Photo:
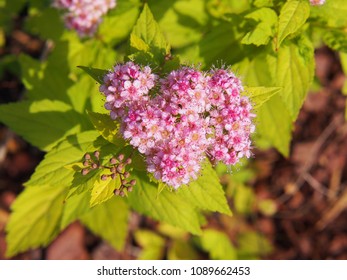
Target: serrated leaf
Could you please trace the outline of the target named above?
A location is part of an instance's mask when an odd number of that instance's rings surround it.
[[[343,52],[347,52],[347,31],[343,30],[332,30],[328,31],[328,30],[324,32],[323,39],[326,44],[331,48],[334,50]]]
[[[44,100],[42,99],[58,100],[63,102],[69,104],[69,99],[66,93],[67,89],[72,85],[72,81],[68,77],[69,71],[62,61],[67,60],[58,55],[64,51],[58,47],[44,64],[26,55],[22,54],[19,57],[19,61],[21,68],[22,80],[27,90],[26,94],[29,100]]]
[[[73,110],[70,106],[60,101],[41,100],[32,102],[26,101],[15,103],[6,104],[0,106],[0,121],[3,122],[29,142],[43,150],[48,151],[59,142],[64,139],[69,135],[77,133],[83,130],[87,130],[90,126],[82,115]]]
[[[200,238],[200,240],[202,247],[205,251],[209,252],[211,259],[218,260],[233,260],[237,259],[237,254],[236,250],[232,244],[228,237],[225,233],[215,230],[211,229],[203,230],[203,233]]]
[[[194,205],[198,208],[230,215],[231,213],[230,209],[227,202],[223,188],[220,183],[219,179],[215,171],[210,163],[206,162],[202,168],[201,175],[197,180],[192,182],[187,186],[183,186],[178,189],[177,194],[183,198],[190,203]]]
[[[285,156],[289,156],[289,146],[291,138],[292,126],[292,119],[288,111],[279,94],[275,94],[266,102],[256,110],[256,144],[267,147],[271,145],[275,147]],[[250,86],[265,86],[272,87],[277,86],[276,73],[277,57],[266,54],[263,54],[256,56],[251,60],[246,59],[233,67],[244,79],[244,83]]]
[[[46,154],[44,160],[42,160],[31,177],[29,181],[25,183],[25,186],[41,186],[50,185],[54,186],[59,185],[70,186],[73,180],[74,171],[65,168],[66,165],[81,161],[85,153],[99,135],[96,131],[89,131],[67,137],[67,139],[59,144]]]
[[[147,52],[149,52],[150,48],[148,44],[143,41],[140,37],[133,33],[132,33],[130,37],[130,43],[131,47],[132,47],[140,51]]]
[[[243,50],[241,46],[240,42],[244,35],[244,33],[238,32],[237,27],[242,21],[242,19],[235,16],[231,22],[224,22],[215,27],[209,32],[206,33],[199,43],[199,51],[200,61],[198,62],[204,61],[204,66],[209,67],[220,61],[227,64],[233,64],[243,58]]]
[[[277,63],[276,86],[282,87],[280,95],[287,109],[291,116],[293,121],[297,118],[300,109],[304,101],[314,77],[314,69],[315,65],[314,58],[314,49],[311,42],[305,37],[298,38],[299,39],[282,46],[278,52]]]
[[[310,14],[310,6],[308,1],[296,0],[288,0],[284,5],[281,10],[279,17],[278,30],[277,47],[278,49],[282,42],[285,38],[299,30],[304,24],[308,18]]]
[[[60,226],[61,229],[63,229],[76,220],[91,210],[89,202],[90,202],[91,193],[89,189],[88,189],[76,194],[72,196],[67,195],[68,198],[65,198],[65,202],[61,221]]]
[[[108,72],[108,70],[106,70],[95,68],[83,66],[78,66],[78,68],[82,69],[84,71],[96,81],[100,84],[104,83],[103,78]]]
[[[114,196],[114,190],[119,188],[121,186],[121,182],[119,176],[116,176],[116,178],[112,180],[109,176],[106,180],[102,180],[100,177],[99,179],[95,181],[94,186],[91,193],[90,206],[91,207],[102,203],[108,200]]]
[[[253,44],[257,46],[266,45],[275,34],[275,26],[277,23],[277,15],[275,11],[269,8],[261,8],[246,15],[245,18],[254,20],[258,23],[254,28],[243,37],[241,43],[244,44]]]
[[[158,23],[155,20],[147,4],[145,4],[143,9],[137,22],[132,32],[133,41],[131,41],[131,47],[139,51],[143,51],[142,47],[146,44],[149,46],[149,52],[153,54],[155,59],[157,63],[161,64],[164,60],[165,55],[170,54],[170,47],[167,42],[160,30]],[[144,41],[139,45],[137,44],[140,40]],[[134,38],[137,38],[135,42]],[[140,46],[140,49],[136,48]]]
[[[259,134],[266,139],[275,147],[285,156],[289,156],[289,146],[291,138],[292,127],[292,121],[291,117],[279,95],[272,96],[272,97],[258,109],[257,116],[257,127],[256,129]]]
[[[100,205],[96,206],[83,216],[79,219],[94,233],[100,236],[112,245],[116,250],[121,251],[123,248],[126,240],[128,225],[128,206],[123,198],[113,196],[113,197],[106,202]]]
[[[157,220],[163,221],[186,230],[194,234],[199,234],[201,233],[199,217],[194,207],[175,193],[166,189],[161,192],[159,196],[157,196],[157,187],[154,182],[150,182],[145,172],[132,172],[132,173],[137,182],[133,191],[128,196],[129,205],[135,210],[141,213],[149,216]]]
[[[270,99],[273,95],[278,94],[281,90],[281,88],[277,87],[244,87],[245,91],[244,92],[251,100],[252,101],[253,109],[257,109]]]
[[[141,4],[139,0],[117,0],[117,6],[106,14],[103,18],[103,20],[98,29],[98,36],[100,36],[104,42],[108,43],[109,45],[113,46],[125,39],[129,34],[135,23],[138,17],[139,13],[139,9]]]
[[[188,1],[184,0],[170,1],[162,2],[164,1],[149,0],[148,3],[154,16],[158,22],[163,33],[172,47],[176,49],[188,46],[199,41],[203,35],[205,25],[208,23],[209,17],[206,8],[206,0],[192,0]]]
[[[59,223],[63,209],[64,204],[63,203],[68,188],[60,185],[33,187],[26,188],[18,197],[11,208],[13,212],[6,227],[7,235],[6,239],[8,247],[6,252],[7,256],[13,256],[18,253],[25,251],[31,248],[35,248],[39,246],[46,246],[56,237],[60,230]]]
[[[118,146],[123,146],[125,145],[125,141],[124,141],[119,133],[119,129],[120,125],[119,123],[111,119],[109,114],[104,114],[92,112],[89,111],[88,114],[91,121],[97,131],[108,141]]]
[[[142,248],[142,249],[138,257],[138,259],[143,260],[159,260],[163,259],[164,252],[165,248],[165,239],[159,235],[154,232],[147,230],[137,230],[134,235],[136,241]]]

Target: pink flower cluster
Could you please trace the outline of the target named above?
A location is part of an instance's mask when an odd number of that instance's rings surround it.
[[[310,0],[310,4],[314,6],[317,5],[323,5],[325,2],[325,0]]]
[[[101,21],[102,16],[108,12],[108,10],[114,8],[116,5],[116,0],[54,0],[53,6],[60,9],[67,10],[64,16],[64,20],[67,28],[76,30],[80,37],[93,36],[97,29],[97,28]]]
[[[216,69],[205,73],[189,67],[183,67],[170,73],[164,78],[160,79],[157,75],[153,74],[148,66],[142,67],[131,62],[116,65],[112,71],[105,75],[104,82],[100,87],[100,91],[106,96],[105,108],[111,111],[111,118],[120,121],[121,125],[120,131],[124,138],[130,141],[131,145],[137,148],[139,152],[145,155],[148,171],[154,174],[156,178],[175,188],[197,179],[203,160],[208,156],[215,162],[221,161],[227,164],[236,164],[243,156],[250,157],[251,153],[250,135],[254,130],[252,108],[248,98],[239,96],[243,90],[240,80],[230,71],[223,69]]]

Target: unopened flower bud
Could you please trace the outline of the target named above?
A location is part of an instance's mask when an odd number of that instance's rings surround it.
[[[111,178],[113,181],[116,177],[116,174],[114,173],[112,175],[111,173]]]
[[[115,191],[114,189],[114,193],[116,196],[120,195],[120,191],[121,190],[117,189]]]
[[[84,156],[85,161],[86,160],[90,160],[91,158],[90,154],[86,153]]]
[[[83,166],[89,166],[89,162],[88,161],[84,161],[83,164]]]
[[[117,167],[117,172],[120,173],[123,171],[124,165],[123,164],[119,164]]]
[[[107,180],[109,176],[105,174],[104,173],[101,177],[101,180],[105,181],[106,180]]]
[[[132,161],[131,158],[127,158],[125,162],[126,165],[131,164]]]
[[[88,174],[90,170],[88,169],[82,169],[81,172],[82,175],[84,176]]]
[[[95,151],[94,154],[95,158],[99,159],[100,153],[99,151]]]
[[[93,168],[91,169],[97,169],[98,167],[99,166],[95,163],[93,163],[91,167]]]
[[[124,191],[120,191],[119,195],[122,197],[124,197],[125,194]]]
[[[117,162],[117,160],[115,158],[111,158],[110,161],[111,164],[116,164]]]
[[[131,186],[130,185],[127,189],[128,192],[132,192],[133,191],[133,187]]]
[[[136,180],[134,179],[132,180],[131,180],[129,184],[132,186],[136,185]]]
[[[124,160],[124,154],[119,154],[121,155],[117,155],[119,156],[117,158],[120,162]]]
[[[124,172],[123,176],[125,177],[123,178],[127,178],[131,175],[130,174],[129,172]]]
[[[116,173],[116,167],[113,167],[110,169],[111,173]]]

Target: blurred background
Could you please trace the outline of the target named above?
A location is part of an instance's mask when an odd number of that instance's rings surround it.
[[[16,256],[12,259],[347,259],[347,124],[344,119],[346,99],[342,92],[346,77],[343,72],[339,55],[324,45],[316,50],[316,80],[306,100],[295,125],[289,158],[284,158],[275,149],[262,150],[254,149],[252,159],[232,170],[217,165],[221,181],[225,187],[229,202],[233,213],[232,217],[216,214],[207,215],[207,224],[204,236],[196,237],[165,224],[161,224],[133,212],[129,220],[129,232],[124,250],[120,252],[76,222],[71,225],[54,240],[49,246],[29,251]],[[11,205],[23,188],[23,183],[29,179],[38,163],[42,160],[44,153],[32,146],[0,123],[0,259],[5,259],[6,241],[5,227],[9,218]],[[21,81],[21,71],[15,56],[24,53],[37,60],[42,58],[47,50],[47,42],[27,31],[24,24],[28,11],[24,4],[11,18],[11,28],[7,30],[0,29],[0,103],[4,104],[21,100],[25,94],[25,89]]]

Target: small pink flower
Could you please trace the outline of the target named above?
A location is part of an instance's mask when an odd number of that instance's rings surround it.
[[[102,16],[108,12],[108,11],[116,6],[116,0],[53,0],[53,6],[59,9],[65,10],[64,20],[67,28],[76,30],[80,37],[90,37],[94,35],[98,27],[102,20]]]
[[[106,97],[105,108],[111,111],[111,119],[117,119],[121,124],[120,131],[125,139],[141,153],[146,157],[147,171],[153,173],[156,178],[175,188],[197,179],[201,166],[207,155],[215,162],[221,161],[229,165],[236,164],[241,157],[251,157],[250,134],[254,131],[252,107],[248,99],[239,95],[243,90],[240,80],[230,71],[223,69],[215,69],[209,73],[204,73],[189,67],[183,67],[170,73],[166,77],[159,80],[148,66],[142,67],[131,62],[124,64],[117,64],[104,78],[104,84],[99,87]],[[155,84],[159,82],[158,91],[153,98],[149,98],[149,91],[155,88]]]
[[[323,5],[325,2],[325,0],[310,0],[310,4],[314,6],[319,5]]]

